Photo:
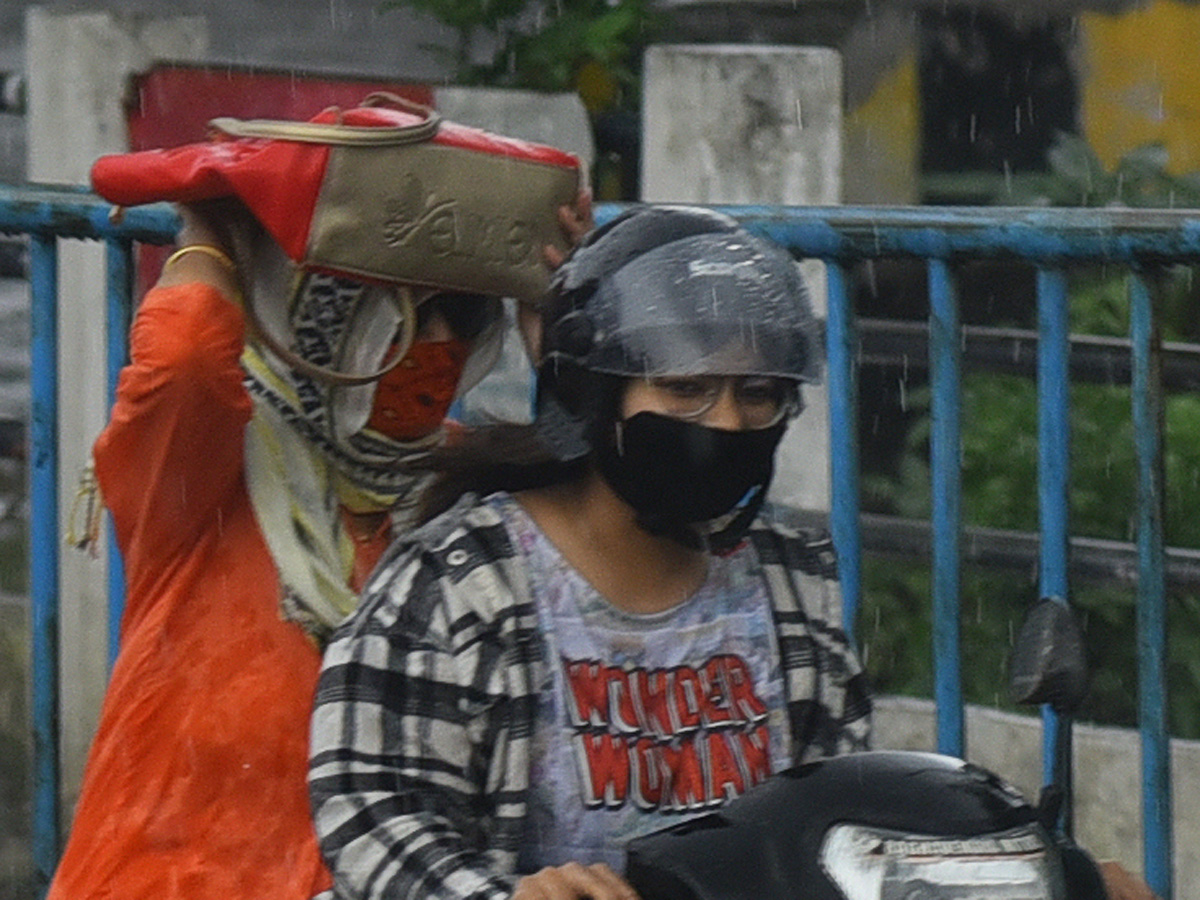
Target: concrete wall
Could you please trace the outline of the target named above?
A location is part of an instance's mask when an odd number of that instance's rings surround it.
[[[207,50],[207,28],[202,18],[152,19],[97,13],[60,15],[31,7],[26,22],[28,90],[27,139],[29,180],[86,186],[91,165],[100,154],[126,149],[124,106],[126,77],[158,58],[192,60],[201,58]],[[59,424],[60,520],[66,528],[78,478],[90,460],[90,448],[108,416],[104,369],[104,284],[103,247],[70,241],[60,246],[59,311],[60,420]],[[107,606],[103,558],[62,550],[60,631],[65,652],[60,655],[62,678],[62,766],[68,809],[77,787],[107,678],[107,648],[105,623]]]
[[[814,45],[834,48],[841,54],[844,86],[843,155],[841,201],[848,204],[909,204],[920,199],[920,86],[918,80],[918,5],[905,2],[867,4],[797,4],[778,2],[695,3],[688,0],[665,0],[665,4],[678,18],[684,40],[712,40]],[[1080,98],[1078,129],[1108,168],[1130,151],[1149,142],[1162,142],[1168,153],[1172,173],[1200,171],[1200,67],[1195,66],[1195,49],[1200,43],[1200,7],[1186,0],[1107,0],[1103,2],[998,3],[970,0],[949,5],[947,9],[973,8],[1012,15],[1016,21],[1038,21],[1049,15],[1073,16],[1074,67]]]
[[[285,4],[264,0],[126,0],[116,3],[101,0],[5,0],[0,3],[0,71],[24,72],[28,55],[24,44],[26,9],[35,8],[48,15],[115,13],[129,20],[202,16],[210,29],[206,61],[287,70],[317,71],[440,84],[449,78],[448,57],[434,49],[454,47],[452,32],[428,16],[404,8],[381,12],[379,0],[290,0]],[[25,123],[20,115],[0,113],[0,181],[17,182],[25,179]]]
[[[1165,144],[1173,173],[1200,171],[1200,69],[1195,62],[1200,39],[1200,6],[1175,0],[1155,0],[1119,15],[1082,14],[1079,19],[1078,71],[1081,77],[1082,134],[1106,166],[1111,167],[1125,154],[1144,143],[1159,142]]]

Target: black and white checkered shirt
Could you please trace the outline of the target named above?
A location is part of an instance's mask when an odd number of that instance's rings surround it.
[[[514,868],[524,823],[542,646],[525,564],[495,509],[470,496],[389,551],[368,585],[357,613],[342,626],[327,649],[312,724],[312,755],[309,780],[317,830],[340,897],[358,900],[479,900],[508,898],[515,882]],[[797,762],[866,748],[870,708],[864,677],[841,628],[841,604],[832,545],[827,538],[789,529],[760,517],[750,534],[772,604],[788,699],[790,757]]]

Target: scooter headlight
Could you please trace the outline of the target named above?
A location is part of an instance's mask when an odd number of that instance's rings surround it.
[[[1065,893],[1062,871],[1041,830],[1027,825],[997,834],[962,838],[952,838],[907,834],[853,824],[836,824],[828,830],[821,847],[820,862],[825,873],[847,900],[1063,900]]]

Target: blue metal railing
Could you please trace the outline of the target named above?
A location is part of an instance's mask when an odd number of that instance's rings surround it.
[[[1071,265],[1100,261],[1130,268],[1133,418],[1139,479],[1138,526],[1138,641],[1144,874],[1149,885],[1163,900],[1171,900],[1173,882],[1170,760],[1166,716],[1166,604],[1163,525],[1161,359],[1151,297],[1140,271],[1145,265],[1200,261],[1200,211],[964,208],[805,208],[723,207],[749,227],[803,256],[821,259],[830,273],[828,359],[831,387],[852,385],[857,363],[845,268],[856,261],[886,257],[914,257],[928,260],[932,405],[931,472],[934,510],[933,587],[937,744],[939,751],[964,756],[963,706],[959,651],[959,377],[962,346],[948,262],[980,257],[1020,259],[1038,266],[1039,351],[1039,488],[1041,540],[1040,588],[1045,596],[1067,597],[1069,426],[1066,270]],[[842,564],[847,625],[857,617],[861,591],[858,470],[856,440],[856,391],[831,391],[832,530]],[[1045,712],[1044,768],[1049,782],[1059,721]]]
[[[976,257],[1022,259],[1038,266],[1038,381],[1039,411],[1040,591],[1046,596],[1069,597],[1067,495],[1069,475],[1066,269],[1092,260],[1130,267],[1131,275],[1134,416],[1139,471],[1138,608],[1145,876],[1164,900],[1171,897],[1171,792],[1165,712],[1165,597],[1161,467],[1161,388],[1156,379],[1158,346],[1151,298],[1137,270],[1145,264],[1200,261],[1200,214],[1164,211],[1100,210],[1021,210],[990,208],[798,208],[721,206],[756,232],[826,266],[829,301],[827,328],[831,439],[832,527],[840,558],[847,628],[852,634],[861,594],[862,555],[856,430],[858,330],[849,295],[849,267],[863,260],[890,257],[925,258],[929,273],[932,439],[935,686],[938,750],[962,756],[965,748],[959,643],[961,331],[955,294],[954,263]],[[101,239],[108,243],[108,319],[110,392],[124,358],[130,294],[131,242],[167,242],[176,222],[169,208],[130,209],[121,223],[109,220],[109,206],[80,192],[0,188],[0,231],[31,234],[33,306],[32,555],[36,769],[35,862],[47,881],[58,855],[57,630],[57,521],[55,319],[56,237]],[[1046,770],[1049,777],[1059,721],[1046,713]],[[121,571],[114,553],[110,619],[118,619]],[[604,204],[596,210],[600,223],[612,218],[620,207]]]
[[[0,233],[29,234],[31,306],[30,435],[30,573],[32,696],[34,743],[34,796],[33,859],[41,888],[47,887],[60,853],[59,770],[59,559],[60,555],[58,443],[58,238],[101,239],[107,244],[108,391],[111,400],[119,370],[124,363],[132,286],[132,242],[169,243],[176,227],[176,217],[169,207],[130,209],[119,222],[110,217],[111,206],[75,188],[0,188]],[[123,569],[113,541],[109,541],[109,657],[114,657],[124,589]]]

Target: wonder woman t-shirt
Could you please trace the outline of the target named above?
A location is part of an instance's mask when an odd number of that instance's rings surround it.
[[[518,866],[523,874],[570,862],[606,862],[620,873],[624,867],[624,846],[630,839],[719,807],[788,764],[784,686],[770,603],[756,555],[748,544],[726,557],[711,557],[707,580],[695,594],[673,609],[653,615],[628,614],[613,606],[573,569],[514,499],[502,494],[488,499],[503,515],[515,545],[526,557],[544,645],[538,708],[536,716],[526,831]]]

